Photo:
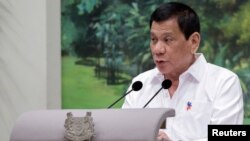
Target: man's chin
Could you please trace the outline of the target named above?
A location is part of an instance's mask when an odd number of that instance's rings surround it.
[[[161,72],[162,74],[166,74],[170,71],[165,68],[167,67],[164,67],[156,66],[160,73]]]

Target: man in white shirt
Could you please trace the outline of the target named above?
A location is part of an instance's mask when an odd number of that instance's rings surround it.
[[[143,88],[139,91],[134,91],[127,95],[122,108],[142,108],[160,88],[164,79],[168,79],[172,81],[171,87],[167,90],[163,89],[158,94],[145,108],[174,108],[176,113],[175,117],[167,118],[166,130],[160,130],[158,136],[158,140],[188,141],[203,140],[207,140],[207,132],[208,124],[243,124],[243,98],[242,91],[239,80],[236,74],[224,68],[208,63],[202,53],[196,53],[200,43],[200,27],[199,18],[195,11],[188,6],[177,2],[164,3],[152,13],[150,21],[150,31],[151,41],[150,46],[156,68],[140,74],[133,79],[133,82],[140,81],[143,83]]]

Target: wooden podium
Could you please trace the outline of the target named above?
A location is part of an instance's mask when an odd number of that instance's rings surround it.
[[[81,117],[85,116],[86,112],[91,112],[93,118],[95,134],[92,139],[92,141],[155,141],[160,127],[168,117],[172,117],[175,115],[175,111],[173,109],[163,108],[149,108],[147,109],[84,109],[78,110],[74,109],[60,110],[49,110],[33,111],[22,114],[17,120],[11,132],[10,141],[66,141],[68,140],[64,137],[65,131],[64,125],[67,113],[70,112],[76,117]]]

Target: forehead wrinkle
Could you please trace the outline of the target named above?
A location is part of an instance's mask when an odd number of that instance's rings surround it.
[[[150,33],[151,36],[157,36],[164,37],[169,36],[173,36],[172,32],[166,31],[167,32],[162,31],[162,33],[156,34],[156,32],[152,31]]]
[[[166,35],[166,36],[170,35],[174,35],[176,31],[177,32],[181,31],[179,29],[179,27],[177,21],[177,19],[175,18],[170,18],[170,19],[163,21],[159,22],[153,21],[150,31],[151,32],[155,34],[153,35],[158,34],[162,36]]]

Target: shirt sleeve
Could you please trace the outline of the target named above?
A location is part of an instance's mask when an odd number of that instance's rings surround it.
[[[201,138],[203,139],[194,140],[197,141],[208,141],[208,138]]]
[[[239,79],[236,74],[231,76],[225,79],[220,82],[218,91],[216,93],[215,99],[213,103],[213,110],[211,120],[211,124],[243,124],[243,118],[244,114],[243,105],[243,99],[242,88],[241,88]]]
[[[163,131],[166,135],[167,133],[167,135],[170,139],[170,141],[181,141],[177,139],[176,139],[169,134],[168,135],[168,130],[166,129],[160,129],[160,131]],[[208,138],[199,138],[201,139],[192,140],[195,141],[208,141]]]

